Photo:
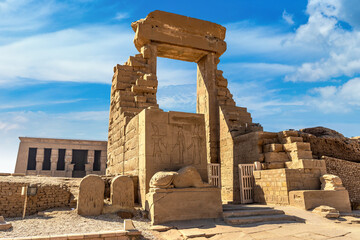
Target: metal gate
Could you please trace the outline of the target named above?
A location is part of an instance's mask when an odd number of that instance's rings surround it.
[[[254,178],[253,174],[254,168],[254,164],[240,164],[238,165],[239,171],[240,193],[241,201],[242,204],[249,203],[253,203],[253,194]]]
[[[220,188],[221,187],[220,176],[220,164],[216,163],[211,163],[213,164],[208,164],[208,176],[209,184]]]

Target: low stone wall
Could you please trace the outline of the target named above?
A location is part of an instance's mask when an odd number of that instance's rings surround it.
[[[30,185],[37,188],[36,195],[32,196],[28,196],[28,199],[26,211],[26,215],[36,214],[37,212],[52,208],[69,206],[71,195],[72,195],[67,185],[58,182],[50,183],[45,183],[40,181],[36,182],[34,182]],[[24,207],[24,203],[25,197],[21,195],[22,187],[27,186],[30,184],[28,179],[24,177],[19,177],[15,178],[11,176],[7,177],[0,177],[0,215],[7,217],[15,217],[22,216]]]
[[[351,204],[354,209],[360,206],[360,189],[359,185],[360,173],[360,163],[351,162],[335,158],[329,157],[324,156],[323,158],[326,163],[327,173],[336,175],[340,177],[346,189],[348,190]]]
[[[289,204],[289,191],[296,190],[319,190],[321,185],[319,178],[321,173],[317,170],[303,169],[274,169],[272,170],[266,170],[254,171],[255,184],[254,189],[254,201],[258,203],[286,204]]]
[[[137,231],[121,231],[101,232],[95,233],[75,234],[46,236],[46,237],[42,236],[34,237],[8,238],[1,239],[4,240],[11,240],[9,239],[16,240],[65,240],[76,239],[97,240],[132,240],[141,239],[141,232],[136,230]]]

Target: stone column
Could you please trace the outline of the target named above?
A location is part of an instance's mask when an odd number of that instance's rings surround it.
[[[71,164],[72,160],[72,149],[66,149],[65,156],[65,168],[66,174],[65,172],[66,177],[72,177],[73,167],[74,169],[74,164]]]
[[[210,53],[205,56],[198,62],[197,69],[197,113],[201,113],[205,115],[206,138],[207,154],[207,163],[218,163],[219,155],[219,108],[217,99],[216,76],[217,64],[216,62],[217,58],[214,53]]]
[[[39,148],[37,149],[36,162],[36,174],[39,175],[42,169],[42,167],[44,159],[44,148]]]
[[[94,157],[95,151],[93,150],[88,150],[87,159],[87,164],[85,164],[85,167],[86,175],[91,174],[93,171]]]
[[[50,157],[51,163],[51,176],[54,176],[56,169],[57,169],[58,155],[59,150],[58,149],[54,149],[54,147],[51,151],[51,159]]]
[[[107,155],[107,151],[103,151],[105,150],[101,151],[100,162],[101,165],[100,166],[101,175],[105,175],[106,173],[106,167]]]

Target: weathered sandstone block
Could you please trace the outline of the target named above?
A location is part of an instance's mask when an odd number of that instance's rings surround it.
[[[320,177],[321,184],[322,182],[321,189],[324,190],[345,190],[345,189],[340,178],[338,176],[330,174],[326,174]]]
[[[285,151],[289,152],[294,151],[311,151],[310,143],[304,142],[295,142],[293,143],[284,144],[283,146]]]
[[[287,154],[284,152],[267,152],[269,153],[265,153],[265,162],[285,162],[289,160]]]
[[[134,205],[134,186],[132,178],[128,176],[118,176],[114,178],[113,178],[111,182],[110,189],[110,197],[112,205],[116,205],[125,208],[132,208]]]
[[[175,187],[175,188],[179,188],[198,187],[204,187],[209,186],[203,182],[199,173],[196,168],[191,166],[187,166],[179,170],[177,175],[175,175],[173,183]]]
[[[6,230],[11,228],[12,226],[12,224],[10,223],[8,223],[5,221],[3,216],[0,216],[0,231],[2,230]]]
[[[222,217],[222,206],[220,189],[212,187],[210,188],[192,188],[154,189],[147,194],[146,198],[152,224],[159,224],[171,221],[212,218],[218,218]]]
[[[150,181],[150,188],[172,188],[173,186],[173,181],[175,177],[178,173],[176,172],[169,172],[161,171],[154,174]]]
[[[338,218],[340,215],[339,210],[338,212],[335,208],[323,205],[320,206],[315,208],[312,212],[320,215],[326,218]]]
[[[103,180],[99,176],[95,175],[89,175],[84,177],[81,182],[79,188],[79,194],[77,204],[77,210],[79,215],[88,216],[93,216],[100,215],[102,211],[104,203],[104,196],[105,184]]]
[[[312,209],[321,205],[329,206],[334,208],[341,212],[351,212],[351,207],[348,192],[345,190],[340,191],[326,190],[301,190],[299,191],[290,191],[289,194],[290,205],[301,208],[307,210]]]
[[[266,144],[268,145],[264,145],[263,150],[265,153],[270,152],[279,152],[283,151],[283,145],[281,144]]]

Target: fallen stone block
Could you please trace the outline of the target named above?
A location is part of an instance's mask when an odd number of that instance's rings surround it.
[[[340,215],[339,211],[332,207],[327,206],[323,205],[320,206],[315,208],[312,212],[320,215],[326,218],[338,218]]]
[[[307,210],[315,208],[319,206],[324,205],[332,207],[336,209],[341,212],[351,212],[351,208],[348,191],[344,190],[340,191],[326,190],[301,190],[297,191],[289,191],[289,199],[290,205],[301,208]]]
[[[342,181],[338,176],[330,174],[326,174],[320,177],[321,184],[322,182],[321,189],[324,190],[334,190],[338,191],[339,190],[345,190],[345,188],[342,183]]]
[[[7,230],[11,228],[12,226],[12,224],[10,223],[8,223],[5,221],[3,216],[0,216],[0,230]]]

